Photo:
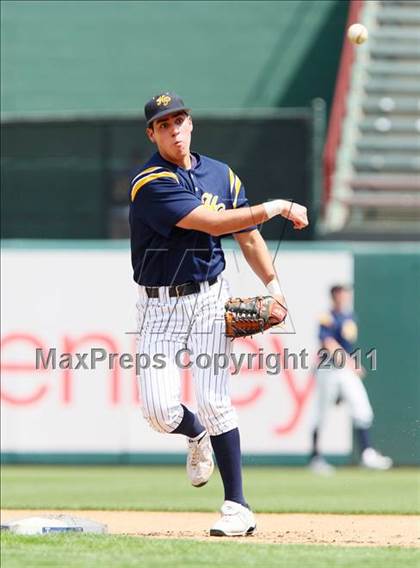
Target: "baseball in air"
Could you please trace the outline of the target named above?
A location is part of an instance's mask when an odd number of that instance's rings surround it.
[[[348,29],[347,35],[349,40],[354,44],[360,45],[364,43],[368,38],[368,33],[367,28],[363,25],[358,23],[354,23],[356,24],[351,25]]]

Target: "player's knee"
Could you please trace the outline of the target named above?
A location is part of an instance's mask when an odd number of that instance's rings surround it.
[[[171,433],[179,424],[182,419],[183,410],[181,405],[170,407],[154,407],[152,408],[143,406],[142,409],[144,417],[152,429],[161,433]]]
[[[365,409],[363,413],[359,413],[353,417],[353,422],[355,427],[361,429],[365,429],[370,428],[373,422],[374,416],[373,411],[371,407]]]
[[[200,421],[204,426],[210,435],[219,435],[229,431],[238,426],[237,413],[231,404],[223,406],[219,405],[205,406],[199,406],[197,414]]]
[[[160,421],[156,415],[146,415],[144,416],[150,427],[154,430],[160,433],[166,433],[167,431],[162,424],[161,419]]]

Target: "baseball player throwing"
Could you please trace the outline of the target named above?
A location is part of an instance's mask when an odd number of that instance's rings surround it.
[[[389,457],[383,456],[371,446],[370,431],[374,415],[366,390],[362,381],[365,372],[362,367],[357,367],[356,360],[351,357],[346,356],[346,364],[341,368],[336,367],[332,361],[334,352],[339,351],[348,355],[354,351],[357,337],[357,326],[354,313],[350,310],[351,296],[350,288],[340,285],[335,285],[330,290],[332,305],[329,312],[321,316],[319,324],[319,337],[324,353],[329,354],[329,362],[323,368],[320,364],[316,374],[318,399],[315,422],[312,439],[312,450],[310,466],[315,473],[326,474],[333,473],[334,469],[322,456],[319,451],[319,434],[325,418],[329,405],[339,400],[347,401],[361,452],[361,465],[371,469],[387,470],[392,466],[392,461]]]
[[[207,483],[213,471],[212,448],[218,465],[224,488],[224,500],[220,518],[209,531],[212,536],[239,536],[253,533],[256,527],[255,519],[244,496],[242,482],[240,440],[236,413],[229,397],[229,369],[200,368],[194,364],[192,368],[198,410],[196,415],[180,402],[180,370],[177,358],[180,351],[188,348],[195,358],[200,354],[230,354],[231,342],[225,335],[224,305],[229,295],[227,284],[222,275],[225,265],[220,236],[233,234],[250,266],[266,286],[269,294],[282,300],[280,288],[267,247],[256,226],[278,215],[289,218],[296,230],[308,226],[306,207],[280,199],[250,207],[240,178],[225,164],[190,151],[193,123],[189,111],[180,97],[173,93],[165,92],[153,97],[145,106],[148,139],[157,146],[157,152],[132,177],[130,191],[130,215],[132,264],[139,293],[138,308],[138,351],[149,355],[152,361],[155,354],[165,354],[165,365],[143,369],[139,377],[143,415],[152,428],[162,433],[185,435],[188,444],[187,473],[193,486],[199,487]]]

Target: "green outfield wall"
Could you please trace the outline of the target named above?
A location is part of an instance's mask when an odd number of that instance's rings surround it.
[[[287,106],[308,106],[313,98],[321,97],[330,105],[332,97],[348,8],[348,0],[232,1],[134,1],[70,0],[62,1],[13,0],[1,2],[1,29],[2,117],[47,115],[112,115],[137,112],[148,98],[160,90],[174,90],[183,94],[188,104],[196,111]]]
[[[373,433],[380,447],[399,462],[407,464],[420,464],[420,253],[406,252],[398,253],[385,251],[378,252],[356,253],[354,258],[355,264],[355,299],[360,329],[360,344],[364,350],[377,349],[378,372],[368,374],[366,381],[366,387],[372,399],[376,416]]]

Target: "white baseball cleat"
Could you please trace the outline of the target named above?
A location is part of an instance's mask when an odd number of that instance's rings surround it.
[[[391,468],[393,464],[392,458],[385,456],[381,455],[379,452],[372,448],[366,448],[363,452],[361,458],[361,465],[366,468],[378,470],[387,470]]]
[[[256,529],[256,522],[252,511],[246,507],[238,503],[228,500],[223,503],[221,510],[222,516],[210,530],[210,536],[245,536],[253,534]]]
[[[199,440],[188,440],[187,472],[188,477],[194,487],[200,487],[206,484],[212,475],[214,468],[214,464],[210,439],[210,435],[206,432]]]
[[[309,468],[315,473],[319,475],[330,476],[335,473],[335,467],[328,463],[323,457],[319,456],[314,456],[309,463]]]

